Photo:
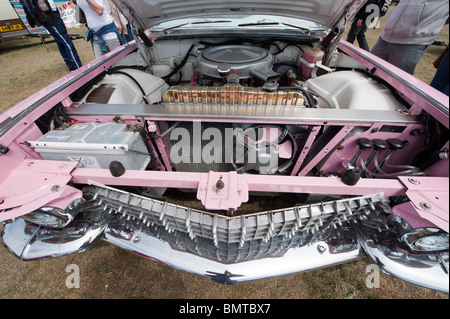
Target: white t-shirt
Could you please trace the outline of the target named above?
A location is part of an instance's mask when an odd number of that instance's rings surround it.
[[[92,0],[104,8],[103,13],[100,17],[89,5],[85,0],[77,0],[77,4],[84,13],[86,17],[87,23],[89,28],[95,31],[99,30],[100,28],[113,22],[113,20],[106,8],[104,0]],[[117,37],[116,33],[112,32],[104,35],[101,37],[105,40],[109,40],[114,39]]]

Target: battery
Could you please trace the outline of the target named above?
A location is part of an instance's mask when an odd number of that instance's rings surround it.
[[[69,161],[78,162],[77,168],[109,168],[110,163],[114,161],[119,161],[123,165],[125,169],[134,170],[142,170],[146,169],[151,159],[145,143],[142,138],[140,133],[130,128],[127,124],[105,123],[77,123],[64,130],[54,130],[50,131],[37,140],[28,142],[30,146],[46,160]]]

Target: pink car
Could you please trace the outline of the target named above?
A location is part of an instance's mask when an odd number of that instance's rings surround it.
[[[0,221],[4,221],[1,240],[10,252],[24,260],[51,258],[85,250],[94,240],[101,239],[152,260],[207,277],[221,283],[233,283],[304,271],[349,261],[368,255],[385,271],[419,285],[448,292],[449,175],[448,151],[449,97],[369,53],[341,40],[341,28],[363,4],[350,0],[258,2],[254,1],[125,1],[115,1],[131,25],[136,39],[78,69],[0,115]],[[263,201],[263,208],[253,209],[249,202]]]

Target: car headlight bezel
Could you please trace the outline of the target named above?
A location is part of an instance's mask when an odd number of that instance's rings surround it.
[[[49,206],[44,206],[36,210],[25,215],[21,216],[25,221],[41,226],[52,228],[63,228],[72,222],[75,216],[80,212],[83,201],[83,199],[76,199],[69,204],[65,209]]]
[[[411,230],[403,235],[401,238],[412,250],[417,251],[423,252],[440,251],[444,251],[449,249],[449,234],[437,228],[427,227],[425,228],[419,228]]]

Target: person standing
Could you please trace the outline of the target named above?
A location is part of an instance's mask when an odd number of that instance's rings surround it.
[[[107,9],[106,10],[105,0],[69,0],[68,3],[70,4],[74,3],[80,8],[84,15],[88,29],[86,36],[87,41],[91,42],[95,58],[97,58],[106,53],[113,50],[126,42],[118,30],[114,21]]]
[[[63,21],[53,0],[19,0],[22,6],[26,15],[26,18],[31,27],[40,26],[42,25],[52,36],[56,42],[61,55],[69,70],[73,71],[82,66],[82,64],[77,51],[68,33]]]
[[[377,42],[371,51],[375,55],[413,75],[417,64],[423,56],[429,45],[431,45],[441,30],[449,16],[449,0],[401,0],[392,12],[388,16],[383,30]]]
[[[356,38],[360,47],[366,51],[370,51],[365,34],[368,29],[368,27],[372,21],[369,21],[368,18],[373,17],[381,17],[385,15],[389,7],[391,0],[368,0],[364,6],[358,11],[355,17],[347,36],[347,41],[353,44]],[[373,11],[377,9],[377,12]]]
[[[434,77],[430,85],[448,96],[449,96],[449,47],[448,44],[446,48],[438,59],[434,62],[434,66],[438,69],[437,70]]]
[[[134,40],[129,23],[126,19],[121,13],[112,1],[113,0],[105,0],[106,8],[107,8],[123,38],[128,42]]]

